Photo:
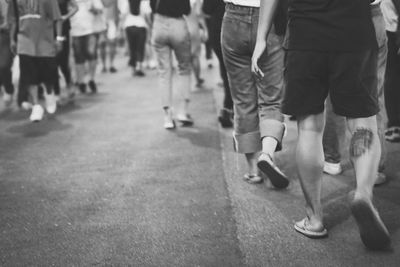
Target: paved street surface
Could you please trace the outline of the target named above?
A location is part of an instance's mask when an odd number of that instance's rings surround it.
[[[100,74],[98,95],[79,95],[74,103],[61,108],[55,116],[47,117],[40,123],[33,124],[28,121],[29,113],[16,109],[5,109],[0,103],[0,266],[400,266],[400,145],[390,145],[387,165],[388,183],[375,189],[375,202],[392,236],[394,250],[390,252],[372,252],[365,249],[359,238],[357,229],[348,207],[347,194],[355,185],[352,168],[344,152],[345,173],[336,177],[324,176],[323,204],[329,239],[312,240],[295,233],[293,223],[304,216],[304,200],[297,177],[294,161],[294,149],[296,142],[296,125],[287,121],[289,129],[284,149],[278,156],[278,163],[291,178],[291,184],[287,190],[279,191],[272,189],[268,182],[261,185],[249,185],[240,178],[245,172],[244,157],[233,153],[231,130],[220,129],[216,118],[222,99],[217,69],[204,70],[206,84],[203,89],[193,91],[192,112],[195,122],[194,128],[179,128],[175,131],[167,131],[162,128],[163,121],[155,71],[149,71],[145,78],[132,77],[124,60],[119,60],[118,74]]]

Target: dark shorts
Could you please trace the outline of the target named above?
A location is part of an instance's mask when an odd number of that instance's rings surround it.
[[[99,38],[99,34],[97,33],[93,33],[95,34],[91,34],[72,38],[72,43],[74,55],[75,63],[79,64],[83,64],[87,61],[92,61],[97,59],[97,54]]]
[[[339,115],[351,118],[356,118],[369,117],[378,113],[379,109],[377,91],[377,51],[373,50],[350,53],[344,52],[327,52],[301,51],[289,50],[286,55],[284,77],[285,75],[285,90],[284,99],[282,105],[282,110],[284,114],[299,116],[317,114],[324,112],[325,99],[330,94],[334,112]]]
[[[54,85],[58,78],[57,62],[55,57],[36,57],[25,55],[19,55],[20,65],[20,75],[21,83],[27,85],[37,85],[44,84],[47,86],[54,86]]]

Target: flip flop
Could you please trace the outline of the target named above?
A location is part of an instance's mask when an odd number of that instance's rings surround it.
[[[359,229],[361,239],[365,246],[370,249],[375,250],[384,250],[390,248],[391,241],[389,233],[386,227],[380,217],[377,211],[371,202],[365,199],[354,199],[354,191],[349,195],[352,197],[351,206],[351,211],[355,219]]]
[[[328,232],[327,229],[323,228],[323,229],[319,231],[315,231],[308,228],[310,226],[309,221],[309,220],[307,217],[303,219],[302,220],[295,223],[294,227],[296,231],[310,238],[323,238],[328,236]]]
[[[252,174],[245,174],[243,178],[243,180],[247,182],[247,183],[254,184],[258,184],[263,182],[263,178],[261,176]]]
[[[272,159],[270,155],[265,153],[262,153],[259,158],[257,165],[260,170],[266,175],[267,175],[272,184],[275,188],[282,189],[286,188],[289,184],[289,180],[285,174],[276,166]]]

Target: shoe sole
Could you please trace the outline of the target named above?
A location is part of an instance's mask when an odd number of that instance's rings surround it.
[[[273,186],[279,189],[284,189],[288,187],[289,183],[288,179],[275,170],[273,166],[272,166],[266,161],[262,160],[257,163],[258,168],[265,174],[267,175]]]
[[[370,249],[375,250],[381,250],[388,249],[391,243],[390,238],[388,231],[382,221],[379,217],[374,211],[372,207],[366,201],[362,200],[353,200],[351,204],[351,211],[355,219],[359,229],[361,239],[365,246]]]

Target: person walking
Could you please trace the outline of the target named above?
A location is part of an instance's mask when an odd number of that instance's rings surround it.
[[[191,67],[191,47],[190,36],[187,24],[184,17],[190,14],[190,0],[151,0],[150,4],[154,14],[154,20],[152,32],[152,42],[156,55],[158,63],[159,85],[162,97],[162,105],[164,112],[164,129],[174,129],[176,126],[173,111],[173,89],[178,90],[179,100],[178,107],[176,111],[176,119],[180,122],[182,126],[192,126],[194,122],[188,111],[190,101]],[[173,72],[173,60],[172,53],[173,51],[178,62],[178,73],[175,86],[172,84]]]
[[[96,75],[98,53],[97,53],[100,34],[105,31],[106,27],[103,15],[104,7],[101,0],[76,0],[78,7],[78,11],[71,19],[71,27],[72,45],[74,53],[76,76],[76,82],[81,93],[86,93],[86,87],[88,85],[92,93],[97,93],[97,85],[95,81]],[[89,80],[86,86],[86,84],[85,78],[87,72],[89,76]]]
[[[387,38],[385,28],[385,24],[382,12],[380,6],[382,0],[376,0],[371,3],[371,12],[378,44],[377,81],[378,98],[380,111],[377,115],[377,121],[379,138],[381,146],[381,155],[375,185],[380,185],[386,182],[387,178],[384,172],[387,152],[384,133],[385,126],[384,115],[385,110],[384,101],[384,81],[387,58]],[[326,123],[323,135],[324,163],[323,171],[328,174],[333,175],[337,175],[342,173],[340,148],[339,146],[340,142],[339,138],[345,136],[345,121],[343,117],[339,116],[334,113],[330,98],[328,97],[325,107],[326,109]]]
[[[251,73],[252,54],[255,47],[260,7],[260,0],[226,0],[226,9],[222,25],[222,32],[221,37],[223,57],[227,71],[229,83],[234,104],[234,137],[235,149],[238,153],[245,154],[249,171],[244,177],[245,181],[252,183],[259,183],[263,181],[259,169],[265,174],[276,188],[286,188],[290,182],[287,177],[274,162],[274,154],[282,149],[282,141],[285,130],[284,119],[280,109],[283,92],[283,76],[284,54],[282,45],[285,26],[276,23],[273,28],[268,38],[268,53],[261,54],[258,60],[263,76],[258,78]],[[276,22],[282,19],[281,13],[276,15]]]
[[[63,22],[62,29],[62,33],[64,40],[62,43],[62,47],[61,51],[57,55],[57,61],[58,67],[63,75],[65,80],[67,92],[67,98],[72,99],[74,95],[74,90],[72,82],[71,70],[70,65],[70,47],[71,43],[70,32],[71,26],[70,22],[70,18],[78,11],[78,7],[75,0],[58,0],[59,7],[61,12]],[[57,79],[54,89],[58,99],[60,96],[61,91],[60,84],[60,79]]]
[[[102,70],[103,74],[109,70],[111,74],[117,72],[117,69],[115,67],[114,62],[117,51],[117,45],[119,22],[120,11],[118,7],[118,0],[102,0],[104,7],[104,17],[106,25],[106,30],[102,33],[100,37],[99,46],[101,61],[103,66]],[[109,60],[109,68],[107,68],[107,57]]]
[[[378,47],[371,15],[370,1],[324,0],[313,2],[306,0],[294,0],[289,2],[289,13],[288,33],[285,45],[287,51],[285,63],[285,94],[282,106],[283,113],[296,116],[298,128],[298,142],[296,150],[296,159],[300,181],[306,202],[306,217],[295,223],[294,227],[296,231],[310,238],[326,237],[328,232],[324,225],[321,201],[322,177],[324,158],[322,140],[325,121],[324,106],[327,95],[330,94],[334,112],[347,118],[347,124],[351,134],[350,155],[354,167],[357,182],[356,189],[349,194],[351,211],[359,228],[361,240],[367,248],[379,250],[389,248],[391,243],[389,233],[372,202],[374,184],[376,180],[381,151],[376,116],[379,111],[377,92],[377,61]],[[280,0],[263,0],[261,6],[260,24],[258,30],[256,47],[253,54],[252,67],[255,74],[261,73],[258,63],[267,45],[266,37],[272,26],[273,13]]]
[[[126,35],[128,42],[130,59],[129,60],[129,64],[132,68],[132,75],[140,77],[146,76],[143,70],[143,63],[145,54],[145,50],[147,35],[147,26],[142,9],[143,4],[147,4],[139,0],[120,0],[119,2],[121,13],[122,19],[122,24],[125,30]]]
[[[57,2],[52,0],[33,1],[23,0],[10,1],[8,15],[11,28],[10,32],[11,44],[11,50],[15,53],[19,55],[20,67],[21,83],[27,86],[31,99],[33,105],[30,120],[36,122],[42,120],[44,113],[44,108],[39,104],[38,88],[41,84],[44,88],[45,104],[46,111],[50,114],[55,114],[57,107],[56,99],[54,93],[54,85],[58,76],[57,71],[56,53],[61,50],[62,41],[65,39],[62,36],[62,18],[59,7]],[[56,30],[53,28],[56,24]]]
[[[384,89],[385,93],[385,104],[388,121],[385,136],[386,140],[390,142],[400,142],[400,29],[399,24],[400,4],[400,0],[382,0],[382,9],[386,24],[386,29],[388,40],[388,56],[386,69]]]
[[[219,62],[220,70],[220,75],[223,81],[224,93],[223,107],[219,113],[218,119],[220,123],[223,128],[229,128],[233,126],[233,102],[231,93],[225,64],[223,58],[221,43],[221,33],[223,17],[225,12],[225,4],[223,0],[203,0],[203,12],[208,16],[209,16],[208,20],[209,38],[209,42],[216,55]]]

